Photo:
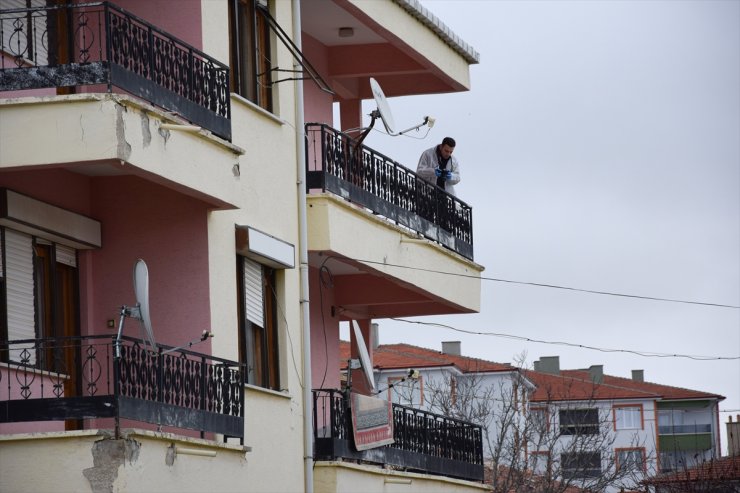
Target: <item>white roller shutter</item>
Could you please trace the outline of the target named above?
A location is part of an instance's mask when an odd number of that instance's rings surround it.
[[[245,302],[245,311],[247,319],[261,327],[264,327],[262,270],[261,265],[247,258],[243,258],[243,271]]]
[[[60,244],[55,244],[55,252],[56,262],[64,264],[76,268],[76,249]]]
[[[6,290],[8,333],[8,340],[35,339],[34,283],[33,268],[33,248],[31,236],[11,230],[5,229]],[[9,358],[13,361],[21,361],[20,353],[23,349],[12,349]],[[32,354],[30,363],[35,363],[35,354]]]

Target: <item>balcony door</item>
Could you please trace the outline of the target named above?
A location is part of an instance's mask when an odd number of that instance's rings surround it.
[[[79,370],[78,365],[80,361],[79,344],[65,338],[62,342],[54,340],[79,335],[79,308],[77,264],[75,249],[10,229],[3,229],[2,234],[2,284],[4,289],[2,302],[5,315],[0,333],[0,339],[17,340],[35,339],[40,343],[24,345],[25,349],[10,350],[3,359],[7,359],[6,363],[30,366],[48,372],[54,383],[59,383],[65,397],[80,396]],[[67,429],[76,429],[80,423],[67,421]]]

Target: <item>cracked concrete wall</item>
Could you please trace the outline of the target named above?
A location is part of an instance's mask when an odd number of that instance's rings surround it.
[[[119,469],[127,462],[132,465],[138,460],[141,444],[134,439],[104,439],[94,443],[92,447],[93,467],[85,469],[81,472],[89,481],[92,493],[114,493],[114,484],[118,476]]]
[[[117,439],[106,433],[91,430],[78,432],[73,437],[68,433],[43,433],[0,437],[0,491],[24,493],[53,491],[57,493],[72,492],[110,493],[159,492],[245,491],[245,485],[255,483],[255,474],[243,449],[198,439],[183,439],[172,435],[147,432],[134,432]]]

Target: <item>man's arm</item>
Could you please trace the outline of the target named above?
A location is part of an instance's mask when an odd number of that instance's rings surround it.
[[[450,174],[446,181],[448,184],[455,185],[461,181],[460,171],[458,162],[453,155],[450,159]]]
[[[425,180],[430,182],[436,184],[437,177],[435,173],[436,163],[434,159],[434,152],[424,151],[421,155],[418,164],[416,173]]]

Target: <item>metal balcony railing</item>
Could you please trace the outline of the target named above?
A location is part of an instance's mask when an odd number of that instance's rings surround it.
[[[238,363],[182,349],[167,352],[171,347],[160,345],[155,353],[139,339],[122,336],[120,344],[120,358],[116,357],[115,336],[84,336],[60,338],[0,341],[0,423],[102,418],[116,418],[116,429],[121,418],[179,428],[211,432],[244,439],[244,367]]]
[[[473,240],[472,209],[469,205],[422,178],[407,168],[370,148],[356,143],[351,137],[326,125],[310,123],[306,125],[307,189],[328,191],[360,205],[452,250],[469,259],[473,260]]]
[[[115,87],[175,113],[227,140],[231,139],[229,76],[229,67],[138,17],[108,2],[96,2],[53,6],[0,10],[0,91],[99,85],[106,85],[108,93]]]
[[[392,404],[393,410],[394,443],[370,450],[358,451],[354,446],[350,412],[343,392],[332,389],[313,390],[314,442],[314,456],[316,460],[351,459],[399,467],[407,470],[474,481],[484,481],[482,441],[482,429],[479,425],[396,404]]]

